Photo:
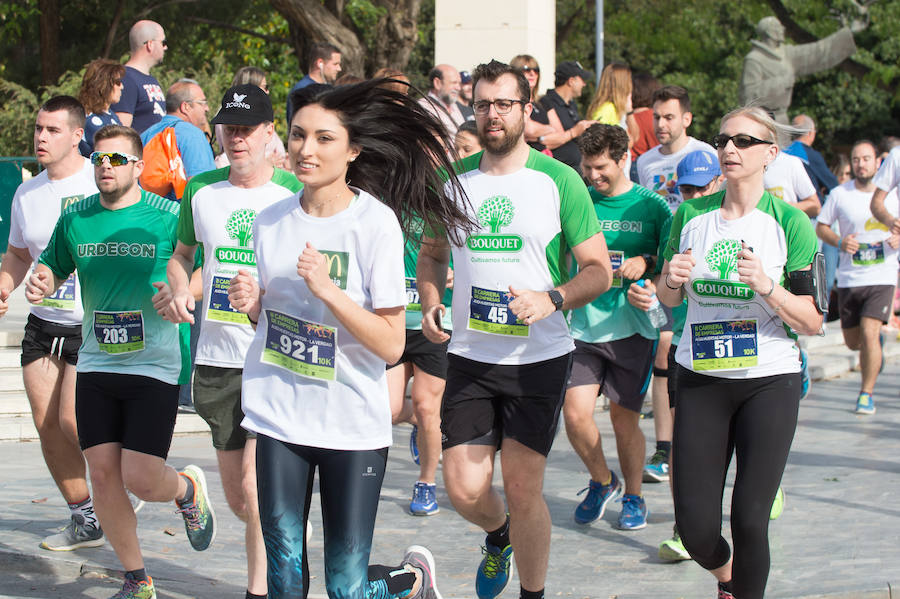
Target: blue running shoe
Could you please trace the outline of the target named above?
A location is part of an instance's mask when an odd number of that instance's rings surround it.
[[[669,472],[668,453],[662,450],[657,450],[649,459],[643,470],[642,482],[664,482],[669,480]]]
[[[857,403],[855,411],[857,414],[868,415],[874,414],[876,410],[872,396],[870,393],[860,393],[858,397]]]
[[[579,491],[578,496],[588,490],[588,493],[584,500],[577,506],[574,516],[575,521],[580,524],[588,524],[602,517],[608,504],[618,498],[622,493],[623,489],[621,483],[615,473],[611,471],[611,479],[609,484],[605,485],[591,480],[588,487]]]
[[[493,599],[501,594],[506,588],[513,573],[512,552],[511,544],[502,549],[497,547],[486,541],[482,550],[484,555],[476,575],[476,592],[478,599]]]
[[[637,530],[646,527],[649,511],[642,496],[628,494],[624,494],[621,499],[622,509],[618,521],[618,528],[625,530]]]
[[[412,514],[418,516],[429,516],[439,513],[439,508],[436,499],[436,485],[417,481],[414,486],[412,498],[409,509]]]
[[[809,375],[808,362],[808,353],[802,348],[800,349],[801,365],[801,394],[800,399],[802,400],[806,398],[809,393],[811,380]]]
[[[412,430],[410,435],[409,446],[410,452],[413,460],[415,464],[419,465],[420,462],[418,446],[417,445],[417,431],[418,429],[416,425],[413,425]]]

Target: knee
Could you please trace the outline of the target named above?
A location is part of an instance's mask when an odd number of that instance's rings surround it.
[[[596,425],[593,419],[593,405],[591,405],[591,409],[587,409],[578,402],[572,401],[566,401],[563,406],[563,416],[567,431],[580,431]]]
[[[130,471],[123,474],[123,480],[125,487],[129,490],[136,496],[144,500],[151,500],[155,494],[155,481],[150,481],[146,475]]]
[[[90,478],[94,491],[95,495],[105,491],[111,488],[122,484],[121,476],[116,472],[116,468],[110,465],[99,463],[89,463]]]
[[[641,434],[639,423],[639,414],[623,408],[611,410],[610,417],[613,429],[617,438],[628,438],[635,435]]]
[[[504,489],[509,508],[511,513],[515,512],[528,511],[536,505],[543,503],[542,486],[540,483],[540,478],[520,477],[513,476],[504,482]]]
[[[413,411],[420,426],[425,426],[426,422],[439,421],[440,417],[440,397],[435,398],[430,395],[422,398],[416,397],[413,398]]]

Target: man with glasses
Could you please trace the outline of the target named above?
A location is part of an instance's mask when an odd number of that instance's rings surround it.
[[[75,417],[75,366],[81,341],[82,306],[78,282],[74,276],[66,280],[59,292],[31,308],[22,343],[21,365],[25,388],[46,465],[70,511],[70,521],[63,531],[43,539],[41,546],[46,549],[61,551],[102,545],[104,541],[87,484],[84,459],[79,448]],[[56,96],[47,101],[38,111],[34,131],[34,147],[38,162],[45,170],[19,186],[13,198],[8,249],[0,266],[0,316],[5,315],[10,295],[26,277],[29,269],[47,245],[60,214],[69,205],[97,192],[90,162],[79,153],[78,145],[82,135],[85,115],[82,105],[71,96]]]
[[[574,140],[595,122],[581,119],[576,101],[581,95],[588,82],[593,79],[594,73],[583,68],[578,61],[565,61],[558,65],[555,72],[555,86],[540,100],[540,104],[547,113],[549,122],[556,129],[560,128],[568,134],[568,140],[553,149],[553,157],[565,163],[578,172],[581,166],[581,154]],[[539,142],[543,143],[543,138],[539,138]]]
[[[503,593],[511,574],[514,548],[523,599],[542,599],[549,555],[550,517],[542,492],[546,460],[556,432],[574,347],[563,312],[586,304],[609,288],[612,275],[605,242],[585,185],[576,171],[529,147],[524,140],[525,121],[531,111],[529,86],[521,70],[494,60],[474,70],[474,105],[478,135],[485,150],[462,160],[457,168],[466,197],[459,197],[477,227],[472,231],[452,230],[438,236],[426,233],[418,259],[417,282],[423,314],[422,331],[430,341],[441,344],[449,338],[447,378],[442,410],[444,482],[451,501],[459,514],[487,532],[483,558],[475,578],[478,599],[492,599]],[[441,328],[443,294],[451,251],[454,265],[453,334],[451,339]],[[503,479],[508,509],[492,483],[495,454],[501,448]],[[569,250],[578,262],[580,271],[570,281],[564,257]]]
[[[150,70],[163,60],[167,45],[163,28],[158,23],[148,20],[141,20],[134,24],[129,33],[130,59],[125,63],[126,73],[122,81],[124,87],[119,101],[111,106],[110,110],[116,113],[123,125],[130,126],[140,133],[165,116],[165,97],[157,79],[150,75]]]
[[[76,415],[80,445],[89,466],[97,514],[126,573],[124,586],[114,599],[149,599],[156,596],[152,580],[146,571],[137,536],[136,520],[126,493],[126,487],[143,500],[158,502],[174,501],[184,519],[188,539],[195,550],[206,550],[214,538],[215,524],[202,469],[189,465],[180,474],[165,463],[172,439],[178,404],[178,384],[186,381],[186,335],[181,335],[177,326],[160,318],[152,303],[153,290],[165,286],[167,261],[175,249],[179,205],[138,188],[137,181],[143,167],[141,141],[134,129],[112,124],[97,132],[91,160],[98,193],[65,208],[26,288],[26,298],[35,305],[52,294],[71,273],[78,271],[85,313],[76,382]]]
[[[147,164],[141,179],[141,187],[172,200],[180,201],[184,191],[184,184],[197,174],[215,169],[213,153],[204,129],[210,129],[206,117],[209,107],[204,92],[195,80],[181,79],[172,85],[166,93],[166,116],[140,134],[145,148],[144,160]],[[156,165],[171,168],[173,148],[163,137],[171,127],[174,131],[180,167],[166,182],[156,171]]]

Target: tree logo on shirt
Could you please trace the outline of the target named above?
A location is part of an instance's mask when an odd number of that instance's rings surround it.
[[[695,293],[702,296],[746,300],[752,299],[755,294],[746,284],[736,281],[729,280],[737,270],[737,255],[742,249],[741,241],[734,239],[723,239],[716,242],[705,255],[706,262],[710,270],[718,275],[719,280],[695,279],[691,285]]]
[[[515,235],[500,234],[501,229],[510,225],[515,215],[515,208],[511,199],[505,196],[496,195],[484,200],[477,211],[476,216],[478,221],[484,228],[489,229],[490,234],[472,235],[467,240],[467,246],[471,251],[486,252],[516,252],[521,250],[523,245],[522,237]]]
[[[235,264],[243,266],[256,266],[254,252],[250,245],[253,238],[252,226],[256,216],[256,211],[245,208],[232,211],[225,225],[225,231],[229,238],[238,241],[238,247],[216,247],[215,252],[215,257],[221,263]]]

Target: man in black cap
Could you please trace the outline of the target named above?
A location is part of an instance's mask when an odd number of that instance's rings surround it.
[[[570,137],[567,142],[553,150],[553,157],[572,167],[576,172],[580,172],[581,154],[574,140],[596,121],[581,120],[575,100],[581,95],[587,81],[593,79],[594,75],[591,71],[584,69],[578,61],[565,61],[558,65],[555,72],[555,88],[548,90],[547,94],[540,100],[541,105],[548,114],[550,124],[567,132]],[[543,144],[543,137],[538,140]]]
[[[184,192],[177,231],[178,243],[166,269],[170,286],[164,286],[154,297],[154,305],[163,317],[174,322],[194,322],[195,299],[188,287],[197,245],[202,244],[205,257],[202,270],[203,300],[199,308],[203,322],[196,354],[193,394],[196,411],[209,423],[227,501],[233,512],[247,524],[246,539],[248,570],[247,598],[264,597],[267,591],[265,549],[260,525],[255,482],[255,437],[241,428],[241,379],[244,357],[255,332],[246,316],[232,309],[227,297],[230,280],[241,268],[256,276],[252,226],[257,213],[266,207],[298,192],[302,186],[293,174],[273,166],[266,156],[265,148],[273,133],[273,109],[268,95],[255,85],[246,84],[230,88],[223,97],[220,110],[211,122],[224,125],[224,150],[229,160],[229,166],[201,174],[190,180]]]
[[[467,71],[460,71],[460,86],[459,97],[457,101],[457,105],[466,121],[475,121],[474,111],[471,105],[472,103],[473,86],[472,75]]]

